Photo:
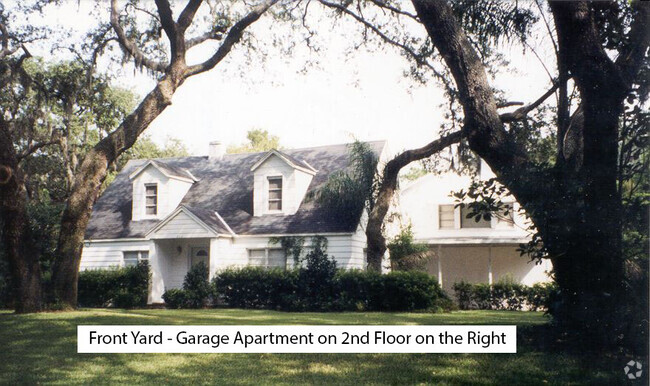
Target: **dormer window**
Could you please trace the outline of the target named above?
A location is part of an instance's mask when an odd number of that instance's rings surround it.
[[[268,207],[269,211],[282,211],[282,190],[283,184],[282,177],[268,177],[268,183],[269,187],[268,192]]]
[[[145,206],[147,215],[157,215],[158,209],[158,199],[157,201],[158,193],[157,184],[145,184]]]

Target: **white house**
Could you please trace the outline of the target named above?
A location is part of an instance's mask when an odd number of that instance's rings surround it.
[[[252,265],[270,267],[287,267],[293,264],[279,246],[270,243],[270,237],[320,235],[328,238],[328,253],[336,258],[339,267],[364,269],[366,265],[365,252],[364,215],[347,221],[304,197],[323,185],[331,174],[349,167],[349,148],[347,144],[247,154],[225,154],[221,143],[212,142],[208,156],[130,161],[97,201],[87,228],[80,269],[97,269],[135,264],[141,260],[149,260],[153,272],[149,303],[162,303],[162,294],[168,289],[180,287],[189,268],[201,260],[209,265],[210,275],[226,267]],[[516,227],[493,220],[492,224],[467,224],[448,196],[450,191],[468,185],[466,179],[452,175],[442,178],[428,174],[401,192],[401,212],[411,221],[418,240],[430,244],[437,253],[429,265],[429,272],[439,277],[446,289],[461,279],[472,281],[495,281],[507,273],[527,284],[542,280],[545,267],[530,265],[514,251],[516,243],[525,241],[526,234]],[[368,142],[382,164],[386,160],[385,142]]]
[[[549,281],[549,273],[552,267],[547,259],[541,265],[531,261],[517,250],[520,244],[528,242],[530,236],[526,230],[528,226],[525,217],[519,213],[519,204],[512,198],[502,200],[514,209],[506,216],[492,216],[491,221],[477,221],[473,218],[467,218],[467,208],[455,208],[457,203],[450,193],[469,188],[472,178],[452,173],[442,175],[428,174],[403,187],[399,197],[399,210],[403,223],[411,223],[416,242],[428,244],[433,252],[427,267],[429,273],[436,276],[444,289],[449,293],[453,293],[452,288],[454,283],[462,280],[474,283],[494,283],[507,277],[526,285]],[[479,179],[486,180],[495,176],[486,162],[481,162]]]
[[[210,144],[209,156],[130,161],[97,201],[87,228],[80,269],[93,269],[135,264],[140,260],[149,260],[152,271],[152,285],[149,303],[162,302],[162,295],[167,289],[180,287],[189,268],[201,260],[209,266],[211,275],[225,267],[250,265],[284,267],[292,265],[292,258],[287,259],[280,246],[270,244],[270,237],[293,236],[306,236],[308,249],[310,236],[319,235],[328,238],[328,253],[336,258],[338,267],[365,269],[365,236],[360,217],[351,222],[342,221],[312,200],[305,200],[307,193],[319,188],[333,172],[346,169],[349,165],[349,150],[346,144],[340,145],[246,154],[225,154],[223,146],[216,141]],[[385,142],[367,143],[381,161]]]

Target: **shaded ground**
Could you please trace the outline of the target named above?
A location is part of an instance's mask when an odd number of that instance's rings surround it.
[[[291,313],[227,309],[205,310],[114,310],[94,309],[71,312],[18,315],[0,312],[0,384],[37,383],[77,384],[83,383],[104,384],[112,383],[261,384],[497,384],[506,385],[529,384],[635,384],[624,377],[623,368],[629,358],[616,358],[602,355],[558,352],[549,338],[547,320],[540,312],[467,311],[444,314],[410,313]],[[76,354],[76,326],[80,324],[211,324],[215,325],[278,324],[517,324],[519,333],[518,354]]]

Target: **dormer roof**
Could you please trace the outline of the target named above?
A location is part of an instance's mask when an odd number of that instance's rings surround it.
[[[144,164],[129,175],[129,179],[132,180],[135,178],[145,170],[150,167],[156,168],[157,170],[168,178],[175,179],[191,183],[197,182],[199,181],[190,171],[186,169],[155,161],[156,160],[147,160]]]
[[[86,239],[142,238],[162,220],[156,219],[132,220],[133,181],[129,177],[138,175],[145,167],[156,167],[162,173],[195,181],[179,203],[220,235],[262,235],[350,233],[358,228],[359,219],[351,217],[343,221],[336,213],[332,213],[315,200],[303,200],[296,213],[288,215],[280,214],[271,214],[263,216],[253,216],[253,201],[254,175],[250,168],[267,156],[269,152],[258,153],[225,154],[223,159],[216,161],[207,157],[195,156],[152,160],[155,165],[150,165],[148,160],[130,160],[98,199],[93,208],[93,212],[86,231]],[[286,160],[306,170],[319,170],[313,176],[306,194],[316,191],[324,185],[331,174],[350,168],[349,144],[340,144],[298,149],[288,149],[280,152]],[[378,158],[384,148],[384,141],[367,142]],[[183,173],[187,170],[195,179]]]
[[[314,175],[317,173],[317,170],[312,167],[307,161],[297,158],[280,151],[276,149],[273,149],[263,154],[261,158],[251,167],[251,171],[253,172],[263,164],[272,156],[276,156],[293,168],[300,170],[309,174]]]

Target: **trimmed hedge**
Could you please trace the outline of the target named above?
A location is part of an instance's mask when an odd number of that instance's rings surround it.
[[[147,303],[148,293],[150,278],[150,270],[147,262],[140,262],[138,265],[130,267],[123,267],[104,270],[88,270],[80,272],[78,283],[78,302],[80,307],[108,307],[127,308],[144,307]]]
[[[166,291],[162,296],[167,308],[171,308],[175,309],[182,308],[204,308],[212,304],[214,300],[213,288],[209,281],[209,270],[205,263],[202,262],[193,266],[187,273],[184,280],[182,289],[171,289]]]
[[[239,308],[274,309],[289,311],[394,311],[437,310],[450,308],[451,303],[433,277],[421,272],[393,272],[386,274],[353,270],[339,270],[334,272],[330,280],[316,282],[304,269],[290,270],[268,269],[252,267],[238,269],[228,269],[219,273],[213,280],[215,291],[227,306]]]
[[[454,289],[459,308],[464,310],[471,309],[494,310],[529,310],[533,311],[542,310],[547,310],[551,299],[558,290],[556,283],[539,283],[532,286],[528,286],[510,281],[499,282],[491,286],[484,283],[473,284],[462,281],[454,284],[453,289]]]

